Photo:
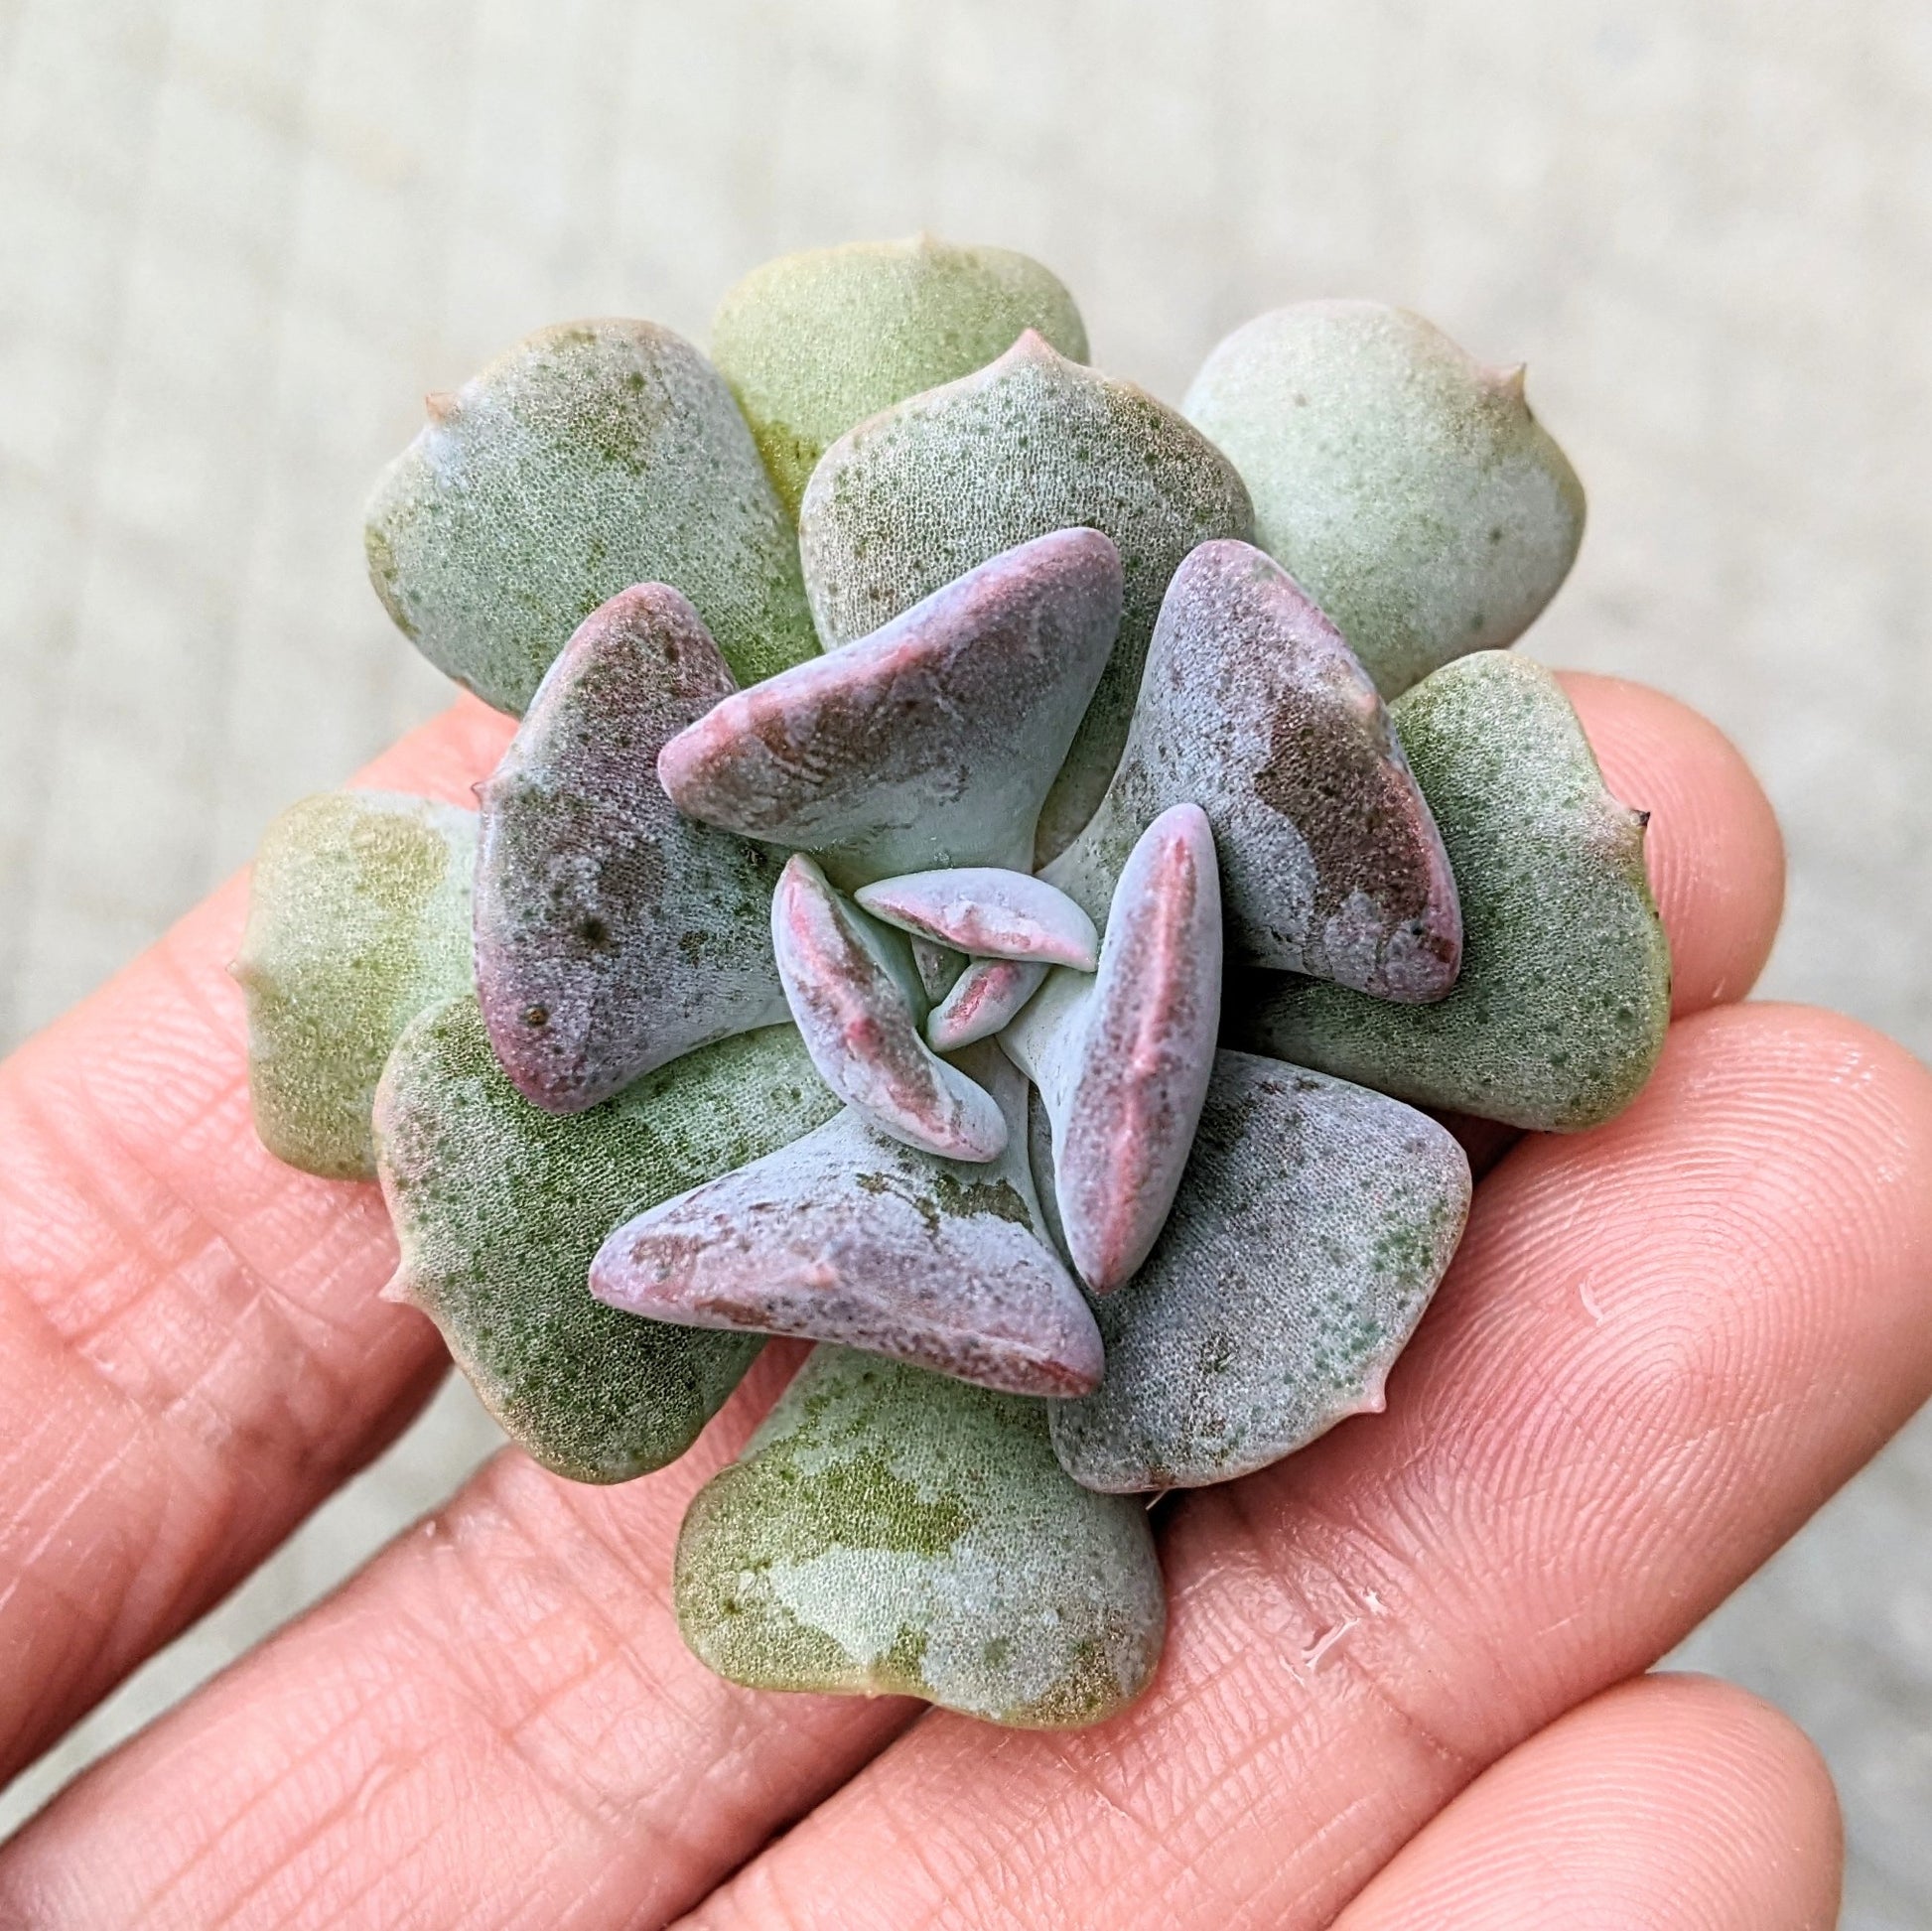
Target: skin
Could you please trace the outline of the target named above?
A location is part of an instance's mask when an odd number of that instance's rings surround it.
[[[1782,859],[1763,797],[1722,738],[1663,697],[1589,679],[1569,681],[1612,787],[1656,811],[1647,856],[1675,952],[1678,1020],[1655,1081],[1624,1116],[1590,1135],[1525,1139],[1479,1184],[1468,1237],[1378,1417],[1352,1420],[1277,1470],[1166,1504],[1157,1517],[1173,1609],[1168,1655],[1146,1701],[1092,1732],[1016,1736],[898,1703],[758,1696],[716,1681],[677,1642],[669,1600],[671,1551],[684,1502],[741,1445],[797,1351],[774,1343],[685,1461],[616,1490],[568,1485],[510,1451],[340,1592],[91,1771],[0,1853],[0,1919],[46,1925],[497,1924],[915,1927],[944,1923],[1216,1927],[1414,1924],[1588,1923],[1539,1899],[1592,1895],[1593,1873],[1649,1886],[1620,1922],[1687,1930],[1828,1925],[1840,1858],[1830,1786],[1787,1724],[1729,1691],[1703,1698],[1641,1674],[1864,1462],[1932,1390],[1932,1080],[1909,1055],[1850,1022],[1798,1008],[1739,1007],[1776,929]],[[17,1423],[0,1448],[7,1587],[0,1594],[0,1735],[17,1767],[233,1582],[416,1411],[437,1373],[429,1324],[375,1296],[395,1258],[370,1190],[289,1172],[251,1142],[237,994],[223,977],[242,909],[232,887],[1,1070],[0,1359]],[[456,798],[500,753],[504,732],[464,709],[386,760],[375,781]]]

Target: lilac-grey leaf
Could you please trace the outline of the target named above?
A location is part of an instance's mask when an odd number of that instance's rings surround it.
[[[663,584],[625,589],[587,618],[543,679],[513,742],[480,792],[483,810],[475,910],[478,987],[489,1034],[505,1070],[527,1097],[550,1112],[580,1112],[694,1047],[783,1019],[786,1010],[768,935],[769,898],[777,867],[761,848],[679,815],[655,780],[654,761],[660,746],[735,688],[731,672],[689,601]]]
[[[665,747],[657,765],[664,788],[685,814],[747,837],[814,853],[842,888],[935,867],[985,864],[1029,870],[1038,810],[1086,709],[1119,628],[1122,593],[1121,557],[1108,537],[1089,529],[1062,529],[990,558],[873,633],[728,699]]]
[[[1050,968],[1038,962],[1002,959],[979,959],[970,963],[926,1020],[926,1039],[935,1051],[949,1052],[1002,1032],[1040,988]]]
[[[632,1312],[682,1324],[833,1340],[1007,1392],[1063,1397],[1096,1387],[1104,1365],[1099,1336],[1085,1300],[1044,1239],[1024,1145],[1026,1084],[995,1046],[982,1045],[968,1061],[1010,1121],[1008,1152],[991,1168],[937,1160],[879,1133],[852,1109],[782,1151],[645,1212],[610,1236],[590,1272],[597,1299]]]
[[[788,860],[771,902],[771,931],[777,966],[795,1023],[825,1083],[878,1130],[914,1148],[968,1162],[989,1162],[1001,1153],[1008,1133],[999,1107],[980,1085],[932,1053],[923,1039],[914,971],[904,939],[840,898],[813,861],[799,854]]]
[[[1212,1067],[1219,1016],[1222,962],[1222,919],[1213,835],[1199,807],[1183,803],[1164,812],[1141,836],[1121,873],[1095,977],[1058,969],[1001,1037],[1008,1052],[1038,1086],[1052,1125],[1060,1217],[1067,1251],[1086,1286],[1101,1295],[1130,1279],[1160,1234],[1182,1174]]]
[[[1094,971],[1099,937],[1089,913],[1055,887],[1029,874],[986,867],[962,867],[901,876],[863,887],[855,896],[858,903],[875,916],[908,933],[942,941],[973,957],[1038,961]]]
[[[1202,806],[1214,830],[1227,913],[1229,951],[1235,961],[1330,979],[1382,999],[1424,1004],[1447,994],[1460,965],[1461,926],[1455,883],[1440,835],[1373,683],[1335,628],[1277,563],[1251,545],[1230,540],[1202,544],[1180,565],[1161,610],[1127,746],[1100,810],[1044,875],[1100,917],[1133,841],[1158,812],[1182,799]]]
[[[1299,1449],[1347,1416],[1381,1410],[1385,1377],[1409,1339],[1456,1249],[1471,1195],[1468,1163],[1451,1135],[1425,1114],[1362,1087],[1261,1057],[1219,1052],[1181,1188],[1162,1236],[1130,1284],[1094,1307],[1107,1349],[1107,1378],[1091,1396],[1054,1406],[1051,1429],[1061,1463],[1082,1484],[1112,1493],[1209,1484],[1247,1474]],[[1051,1194],[1050,1151],[1035,1137],[1033,1160],[1043,1205]]]

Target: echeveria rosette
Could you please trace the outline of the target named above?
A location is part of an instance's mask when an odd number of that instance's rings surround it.
[[[1178,413],[1092,368],[1072,299],[1025,256],[918,239],[788,256],[741,282],[719,310],[717,363],[655,324],[605,321],[541,332],[432,410],[370,505],[370,567],[396,621],[455,678],[526,719],[472,815],[356,793],[297,808],[264,844],[245,954],[258,1118],[270,1147],[322,1172],[380,1171],[404,1255],[392,1293],[426,1310],[511,1436],[559,1474],[621,1481],[682,1453],[769,1332],[824,1342],[741,1458],[696,1498],[679,1544],[676,1597],[687,1640],[717,1670],[760,1688],[912,1693],[1003,1724],[1099,1722],[1151,1680],[1166,1615],[1139,1492],[1231,1479],[1381,1404],[1386,1378],[1455,1250],[1470,1195],[1467,1161],[1421,1103],[1561,1131],[1608,1117],[1648,1075],[1668,1005],[1668,959],[1642,873],[1641,817],[1610,800],[1555,680],[1497,652],[1555,592],[1577,544],[1582,492],[1511,376],[1485,371],[1416,318],[1365,303],[1278,311],[1221,345]]]

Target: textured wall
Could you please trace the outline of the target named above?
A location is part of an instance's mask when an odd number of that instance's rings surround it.
[[[417,421],[418,402],[535,324],[599,310],[646,314],[698,334],[719,289],[779,249],[918,226],[1033,248],[1077,291],[1101,361],[1173,398],[1216,336],[1259,308],[1307,294],[1373,293],[1421,307],[1490,361],[1529,359],[1532,397],[1589,484],[1593,521],[1575,580],[1530,642],[1540,656],[1647,677],[1703,705],[1747,748],[1784,814],[1793,857],[1791,915],[1766,990],[1837,1004],[1932,1051],[1932,793],[1923,742],[1932,714],[1923,567],[1932,546],[1932,14],[1915,0],[1319,1],[716,0],[0,0],[0,1041],[21,1035],[89,988],[236,862],[276,806],[336,778],[440,698],[363,586],[356,533],[361,491]],[[1852,1810],[1854,1925],[1932,1922],[1932,1433],[1922,1424],[1691,1644],[1690,1657],[1776,1695],[1828,1747]],[[287,1559],[109,1707],[96,1737],[152,1710],[450,1483],[488,1434],[458,1397],[304,1534]],[[16,1817],[71,1755],[5,1800]]]

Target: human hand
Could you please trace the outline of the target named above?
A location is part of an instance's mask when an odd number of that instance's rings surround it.
[[[685,1501],[736,1450],[799,1353],[774,1343],[689,1457],[615,1490],[570,1485],[508,1449],[350,1584],[76,1782],[0,1853],[0,1923],[43,1926],[657,1925],[684,1914],[719,1931],[965,1925],[1248,1926],[1807,1926],[1833,1921],[1840,1845],[1829,1779],[1786,1721],[1723,1685],[1641,1674],[1781,1542],[1932,1392],[1932,1080],[1901,1050],[1844,1020],[1795,1008],[1739,1006],[1775,931],[1783,862],[1768,806],[1715,731],[1657,694],[1597,678],[1567,680],[1614,792],[1653,811],[1648,859],[1676,958],[1676,1024],[1657,1075],[1629,1112],[1590,1135],[1523,1142],[1483,1180],[1458,1260],[1389,1387],[1389,1406],[1254,1478],[1169,1500],[1158,1517],[1173,1604],[1168,1656],[1145,1701],[1088,1732],[1009,1733],[902,1703],[755,1695],[717,1680],[683,1649],[669,1609],[669,1557]],[[0,1459],[0,1731],[10,1775],[260,1561],[305,1513],[391,1440],[431,1390],[444,1358],[429,1322],[376,1298],[394,1253],[376,1190],[316,1180],[270,1160],[249,1125],[239,998],[221,971],[238,934],[243,892],[231,884],[87,1004],[0,1067],[0,1376],[12,1424]],[[370,781],[462,799],[508,740],[508,722],[466,703],[379,760]]]

